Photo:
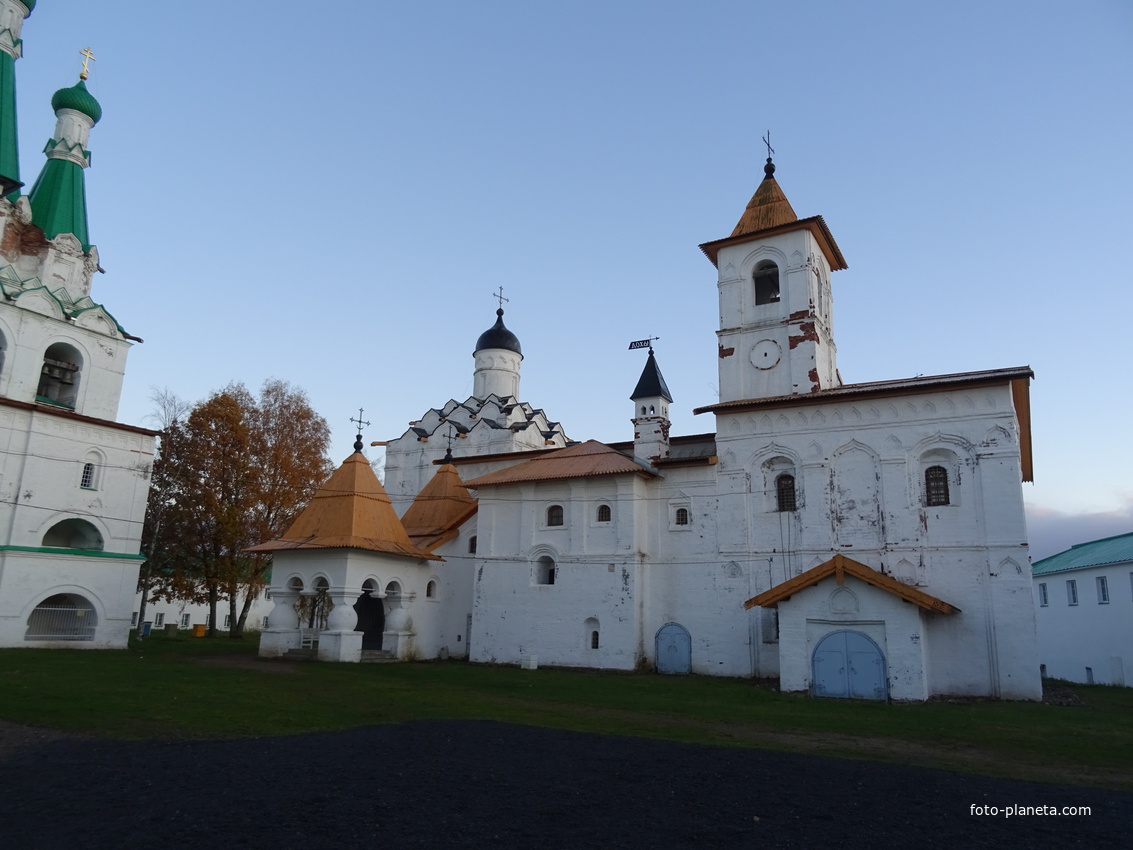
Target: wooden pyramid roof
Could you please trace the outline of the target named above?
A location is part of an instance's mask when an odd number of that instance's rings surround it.
[[[396,513],[387,494],[364,455],[355,451],[325,482],[282,537],[250,548],[249,552],[269,552],[298,549],[352,548],[386,553],[418,559],[443,560],[414,544]]]
[[[458,535],[460,526],[477,511],[478,504],[462,481],[455,466],[445,462],[420,492],[402,518],[402,523],[413,543],[430,552]]]

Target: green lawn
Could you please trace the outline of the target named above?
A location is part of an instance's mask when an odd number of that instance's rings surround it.
[[[290,734],[419,719],[485,719],[611,734],[635,735],[729,746],[761,747],[940,767],[1024,779],[1078,783],[1133,791],[1133,689],[1070,685],[1086,705],[1061,708],[1044,704],[982,701],[901,705],[812,699],[782,694],[749,680],[621,674],[549,669],[531,671],[458,662],[373,665],[293,663],[255,659],[257,640],[204,639],[152,637],[126,651],[0,649],[0,719],[120,738],[211,737]]]

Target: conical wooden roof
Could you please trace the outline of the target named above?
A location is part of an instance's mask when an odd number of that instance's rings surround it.
[[[357,451],[345,461],[318,490],[311,501],[281,538],[250,548],[249,552],[268,552],[297,549],[352,548],[381,552],[420,559],[441,560],[413,543],[393,508],[390,499],[364,455]]]
[[[761,182],[729,238],[753,234],[765,230],[796,222],[798,218],[773,175],[773,167]]]
[[[459,534],[459,526],[477,511],[477,503],[463,483],[455,466],[449,462],[439,468],[433,477],[420,492],[402,518],[402,522],[409,536],[415,544],[430,551]]]

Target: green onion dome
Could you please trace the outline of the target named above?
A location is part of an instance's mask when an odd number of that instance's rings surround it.
[[[95,124],[102,118],[102,108],[96,99],[88,92],[84,81],[80,80],[75,86],[58,90],[52,97],[51,106],[57,113],[60,109],[67,108],[81,112],[91,118]]]
[[[36,0],[19,0],[29,9],[29,13],[34,10],[36,4]]]

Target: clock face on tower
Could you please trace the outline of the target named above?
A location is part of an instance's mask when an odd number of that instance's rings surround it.
[[[771,369],[779,363],[781,358],[781,347],[776,341],[769,339],[762,339],[751,348],[750,359],[754,367],[761,370]]]

